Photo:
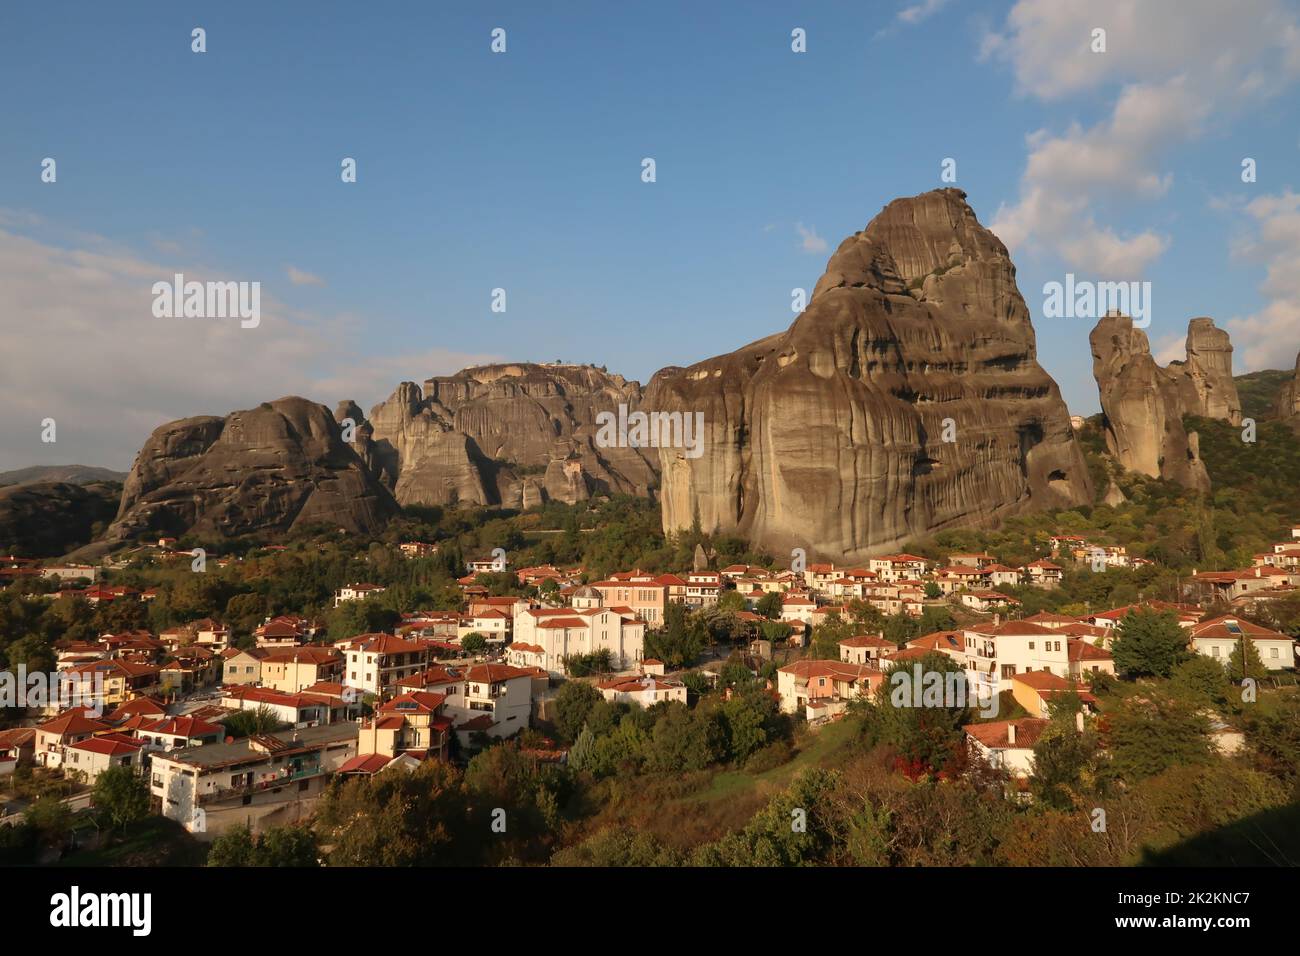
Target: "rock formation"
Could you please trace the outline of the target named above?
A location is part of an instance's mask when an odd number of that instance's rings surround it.
[[[599,494],[620,493],[646,495],[658,483],[651,449],[597,446],[597,417],[602,411],[617,415],[620,404],[635,410],[642,398],[639,384],[586,365],[541,365],[522,363],[478,367],[427,380],[423,387],[404,381],[388,400],[372,408],[367,448],[400,504],[467,504],[530,507],[550,499],[571,503]]]
[[[1189,322],[1186,343],[1186,361],[1171,363],[1170,369],[1180,368],[1181,372],[1180,389],[1184,413],[1224,420],[1235,426],[1241,424],[1241,405],[1232,371],[1232,347],[1227,330],[1218,330],[1210,317],[1198,317]]]
[[[1300,354],[1297,354],[1294,376],[1282,385],[1276,397],[1272,411],[1274,416],[1295,426],[1300,427]]]
[[[87,544],[104,530],[116,512],[119,490],[116,484],[97,483],[79,484],[68,482],[30,482],[0,488],[0,550],[35,557],[57,556]]]
[[[1196,318],[1189,321],[1185,362],[1175,361],[1163,369],[1154,361],[1145,332],[1134,328],[1130,317],[1114,314],[1104,316],[1090,334],[1094,374],[1100,391],[1108,450],[1124,468],[1205,491],[1210,487],[1208,473],[1200,457],[1196,432],[1187,433],[1181,420],[1185,414],[1224,420],[1236,426],[1241,423],[1241,405],[1231,370],[1231,347],[1227,332],[1216,328],[1211,318]]]
[[[808,554],[852,562],[920,535],[958,526],[987,525],[1028,508],[1073,505],[1093,500],[1088,473],[1057,386],[1036,361],[1035,335],[1006,248],[976,218],[960,190],[945,189],[891,202],[864,230],[844,240],[831,258],[807,308],[788,330],[685,369],[663,369],[649,382],[643,407],[659,411],[704,413],[704,452],[694,459],[677,449],[660,449],[664,529],[689,528],[697,515],[705,532],[737,534],[776,554],[801,546]]]
[[[314,523],[325,523],[356,533],[375,533],[397,509],[391,494],[341,438],[340,428],[326,407],[298,397],[288,397],[224,417],[204,416],[175,421],[155,430],[138,455],[125,484],[117,517],[106,533],[109,543],[154,533],[223,536],[287,531]]]

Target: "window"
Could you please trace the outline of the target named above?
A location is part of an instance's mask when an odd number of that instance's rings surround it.
[[[1028,649],[1032,651],[1033,650],[1035,649],[1035,642],[1031,641],[1029,642],[1028,643]]]

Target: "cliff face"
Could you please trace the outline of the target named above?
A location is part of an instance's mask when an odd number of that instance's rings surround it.
[[[176,421],[156,429],[138,455],[125,484],[118,513],[105,538],[112,543],[147,533],[232,535],[289,530],[320,521],[357,533],[374,533],[397,509],[391,496],[352,449],[341,440],[340,429],[327,408],[302,398],[288,397],[224,417],[204,416]]]
[[[1186,342],[1186,361],[1181,367],[1180,390],[1184,413],[1224,420],[1233,425],[1240,425],[1242,417],[1241,404],[1232,372],[1232,347],[1228,332],[1216,328],[1211,318],[1201,317],[1190,320]]]
[[[426,381],[422,389],[412,382],[402,383],[389,399],[372,409],[369,422],[374,460],[401,504],[468,504],[530,507],[549,499],[572,503],[597,494],[620,493],[646,495],[657,484],[654,460],[649,449],[598,447],[596,416],[603,411],[617,414],[620,403],[634,410],[642,400],[640,385],[589,366],[508,364],[472,368]]]
[[[777,554],[801,546],[811,555],[851,561],[943,528],[988,524],[1030,507],[1066,506],[1092,500],[1087,470],[1056,385],[1036,361],[1034,332],[1006,248],[976,218],[960,190],[945,189],[890,203],[863,231],[844,240],[831,258],[807,308],[787,331],[685,369],[664,369],[647,386],[645,408],[704,414],[703,454],[693,459],[680,449],[660,449],[664,528],[671,531],[689,527],[697,514],[705,531],[738,534]]]
[[[116,510],[119,491],[115,484],[97,483],[77,484],[61,481],[39,481],[0,488],[0,546],[36,557],[53,557],[86,545],[112,520]]]
[[[1224,420],[1236,426],[1242,422],[1241,405],[1231,371],[1232,348],[1227,332],[1216,328],[1210,318],[1194,318],[1188,325],[1185,362],[1174,362],[1164,369],[1153,360],[1146,333],[1133,327],[1130,317],[1107,314],[1090,333],[1094,372],[1105,417],[1108,449],[1123,467],[1153,477],[1164,478],[1194,489],[1208,490],[1211,482],[1200,458],[1196,432],[1186,433],[1181,420],[1185,414]]]

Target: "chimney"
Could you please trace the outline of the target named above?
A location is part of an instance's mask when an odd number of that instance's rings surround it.
[[[1076,718],[1075,722],[1076,726],[1076,730],[1081,734],[1084,730],[1084,715],[1082,710],[1079,710],[1076,714]]]
[[[1254,570],[1255,570],[1255,577],[1257,578],[1261,577],[1261,568],[1257,565]]]
[[[993,616],[993,624],[995,627],[1000,625],[1001,619],[1000,613],[995,612]]]
[[[1009,721],[1007,725],[1007,735],[1009,746],[1014,747],[1016,744],[1016,725],[1014,721]]]

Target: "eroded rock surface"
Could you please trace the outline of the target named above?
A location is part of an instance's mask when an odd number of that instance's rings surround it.
[[[369,424],[377,458],[401,504],[468,504],[528,507],[550,499],[571,503],[599,494],[649,494],[658,481],[651,449],[597,446],[597,417],[602,411],[617,415],[620,403],[635,411],[641,400],[640,385],[590,366],[516,363],[477,367],[425,381],[423,388],[411,382],[402,383],[389,399],[372,409]]]
[[[1093,500],[1088,474],[1057,386],[1037,362],[1034,332],[1005,246],[979,223],[960,190],[945,189],[891,202],[864,230],[844,240],[831,258],[808,306],[788,330],[687,368],[661,370],[647,386],[645,408],[704,414],[704,453],[695,460],[676,449],[661,449],[663,522],[668,532],[689,527],[697,514],[705,531],[739,535],[776,554],[801,546],[811,555],[851,561],[944,528],[989,524],[1028,508],[1072,505]]]
[[[1196,432],[1187,433],[1181,420],[1185,414],[1220,419],[1237,426],[1242,422],[1241,405],[1231,369],[1232,348],[1227,331],[1217,329],[1210,318],[1196,318],[1189,321],[1185,361],[1172,362],[1168,367],[1160,367],[1151,354],[1148,338],[1127,316],[1113,314],[1103,317],[1090,335],[1094,376],[1097,381],[1104,415],[1108,450],[1123,467],[1153,477],[1161,477],[1194,489],[1209,490],[1209,476],[1200,457]]]
[[[156,429],[139,453],[124,486],[118,514],[105,536],[110,542],[131,539],[145,533],[218,535],[225,536],[284,531],[319,522],[363,534],[376,532],[397,509],[392,496],[341,437],[340,428],[326,407],[298,397],[287,397],[223,417],[203,416],[175,421]]]

